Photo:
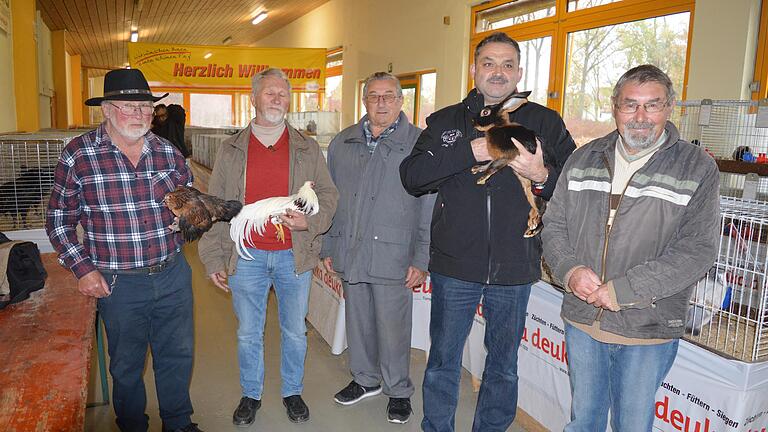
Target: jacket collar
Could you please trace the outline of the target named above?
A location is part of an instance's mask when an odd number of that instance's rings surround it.
[[[286,126],[289,136],[289,146],[291,149],[295,148],[299,150],[304,150],[309,148],[309,144],[304,136],[286,121]],[[237,132],[234,139],[231,144],[242,151],[247,153],[247,147],[250,140],[251,128],[250,124],[238,132]]]
[[[484,96],[476,89],[478,88],[473,88],[468,94],[466,98],[462,101],[465,107],[474,115],[478,114],[485,106],[484,100]]]

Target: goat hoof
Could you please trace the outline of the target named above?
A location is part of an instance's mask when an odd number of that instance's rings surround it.
[[[524,233],[523,238],[530,238],[534,237],[540,233],[543,228],[543,224],[538,224],[538,225],[532,228],[530,228]]]

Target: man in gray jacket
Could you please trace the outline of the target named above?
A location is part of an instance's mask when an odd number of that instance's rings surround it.
[[[341,405],[351,405],[365,398],[384,393],[390,397],[387,409],[389,422],[406,424],[411,414],[410,397],[415,389],[409,377],[412,303],[412,289],[425,282],[429,258],[429,231],[434,195],[413,197],[404,190],[399,177],[399,164],[411,151],[421,131],[411,124],[401,109],[403,103],[402,90],[398,79],[389,73],[378,72],[366,78],[362,96],[367,112],[360,122],[340,132],[331,142],[328,153],[328,164],[331,176],[340,193],[338,208],[329,231],[323,239],[322,257],[325,270],[341,276],[346,304],[346,326],[352,382],[334,396],[334,400]]]
[[[672,365],[684,327],[687,306],[692,287],[713,264],[716,254],[719,212],[719,178],[717,164],[702,149],[682,140],[676,127],[668,121],[674,105],[674,91],[669,77],[655,66],[643,65],[627,71],[616,84],[612,98],[616,130],[579,148],[566,163],[544,217],[543,243],[545,259],[567,291],[562,306],[572,392],[571,422],[564,428],[566,432],[605,430],[609,409],[613,431],[651,431],[654,418],[655,393]]]

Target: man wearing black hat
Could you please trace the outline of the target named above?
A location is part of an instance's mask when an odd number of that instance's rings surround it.
[[[121,431],[147,431],[146,398],[143,377],[148,345],[152,348],[153,366],[163,431],[195,432],[200,430],[191,420],[192,408],[189,392],[193,358],[193,333],[191,271],[180,249],[183,242],[181,235],[168,229],[175,217],[163,204],[164,195],[180,185],[191,185],[192,175],[181,153],[167,141],[149,132],[154,103],[166,96],[154,97],[142,73],[136,69],[121,69],[107,72],[104,83],[104,96],[88,99],[85,105],[101,107],[105,120],[98,128],[74,139],[63,150],[55,171],[55,181],[47,212],[46,230],[62,265],[70,269],[78,279],[78,289],[82,294],[97,298],[98,310],[105,324],[113,385],[113,400],[117,424]],[[85,229],[82,241],[78,240],[75,227],[78,223]]]

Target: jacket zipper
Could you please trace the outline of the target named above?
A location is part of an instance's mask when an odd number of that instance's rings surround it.
[[[492,266],[491,255],[491,242],[492,238],[491,233],[491,196],[490,187],[486,184],[486,199],[487,221],[487,234],[488,256],[488,268],[486,284],[490,284],[490,278]]]
[[[609,204],[608,208],[609,210],[606,222],[604,250],[602,255],[601,274],[600,280],[605,284],[606,271],[607,249],[608,251],[609,237],[611,232],[617,221],[618,210],[622,202],[627,189],[637,171],[635,171],[630,177],[624,187],[620,196],[614,215],[613,221],[609,227],[608,222],[610,218],[610,211],[611,193],[608,194],[608,198]],[[613,174],[606,156],[603,153],[603,158],[608,168],[612,183],[613,178]],[[599,322],[605,309],[601,307],[595,320]]]

